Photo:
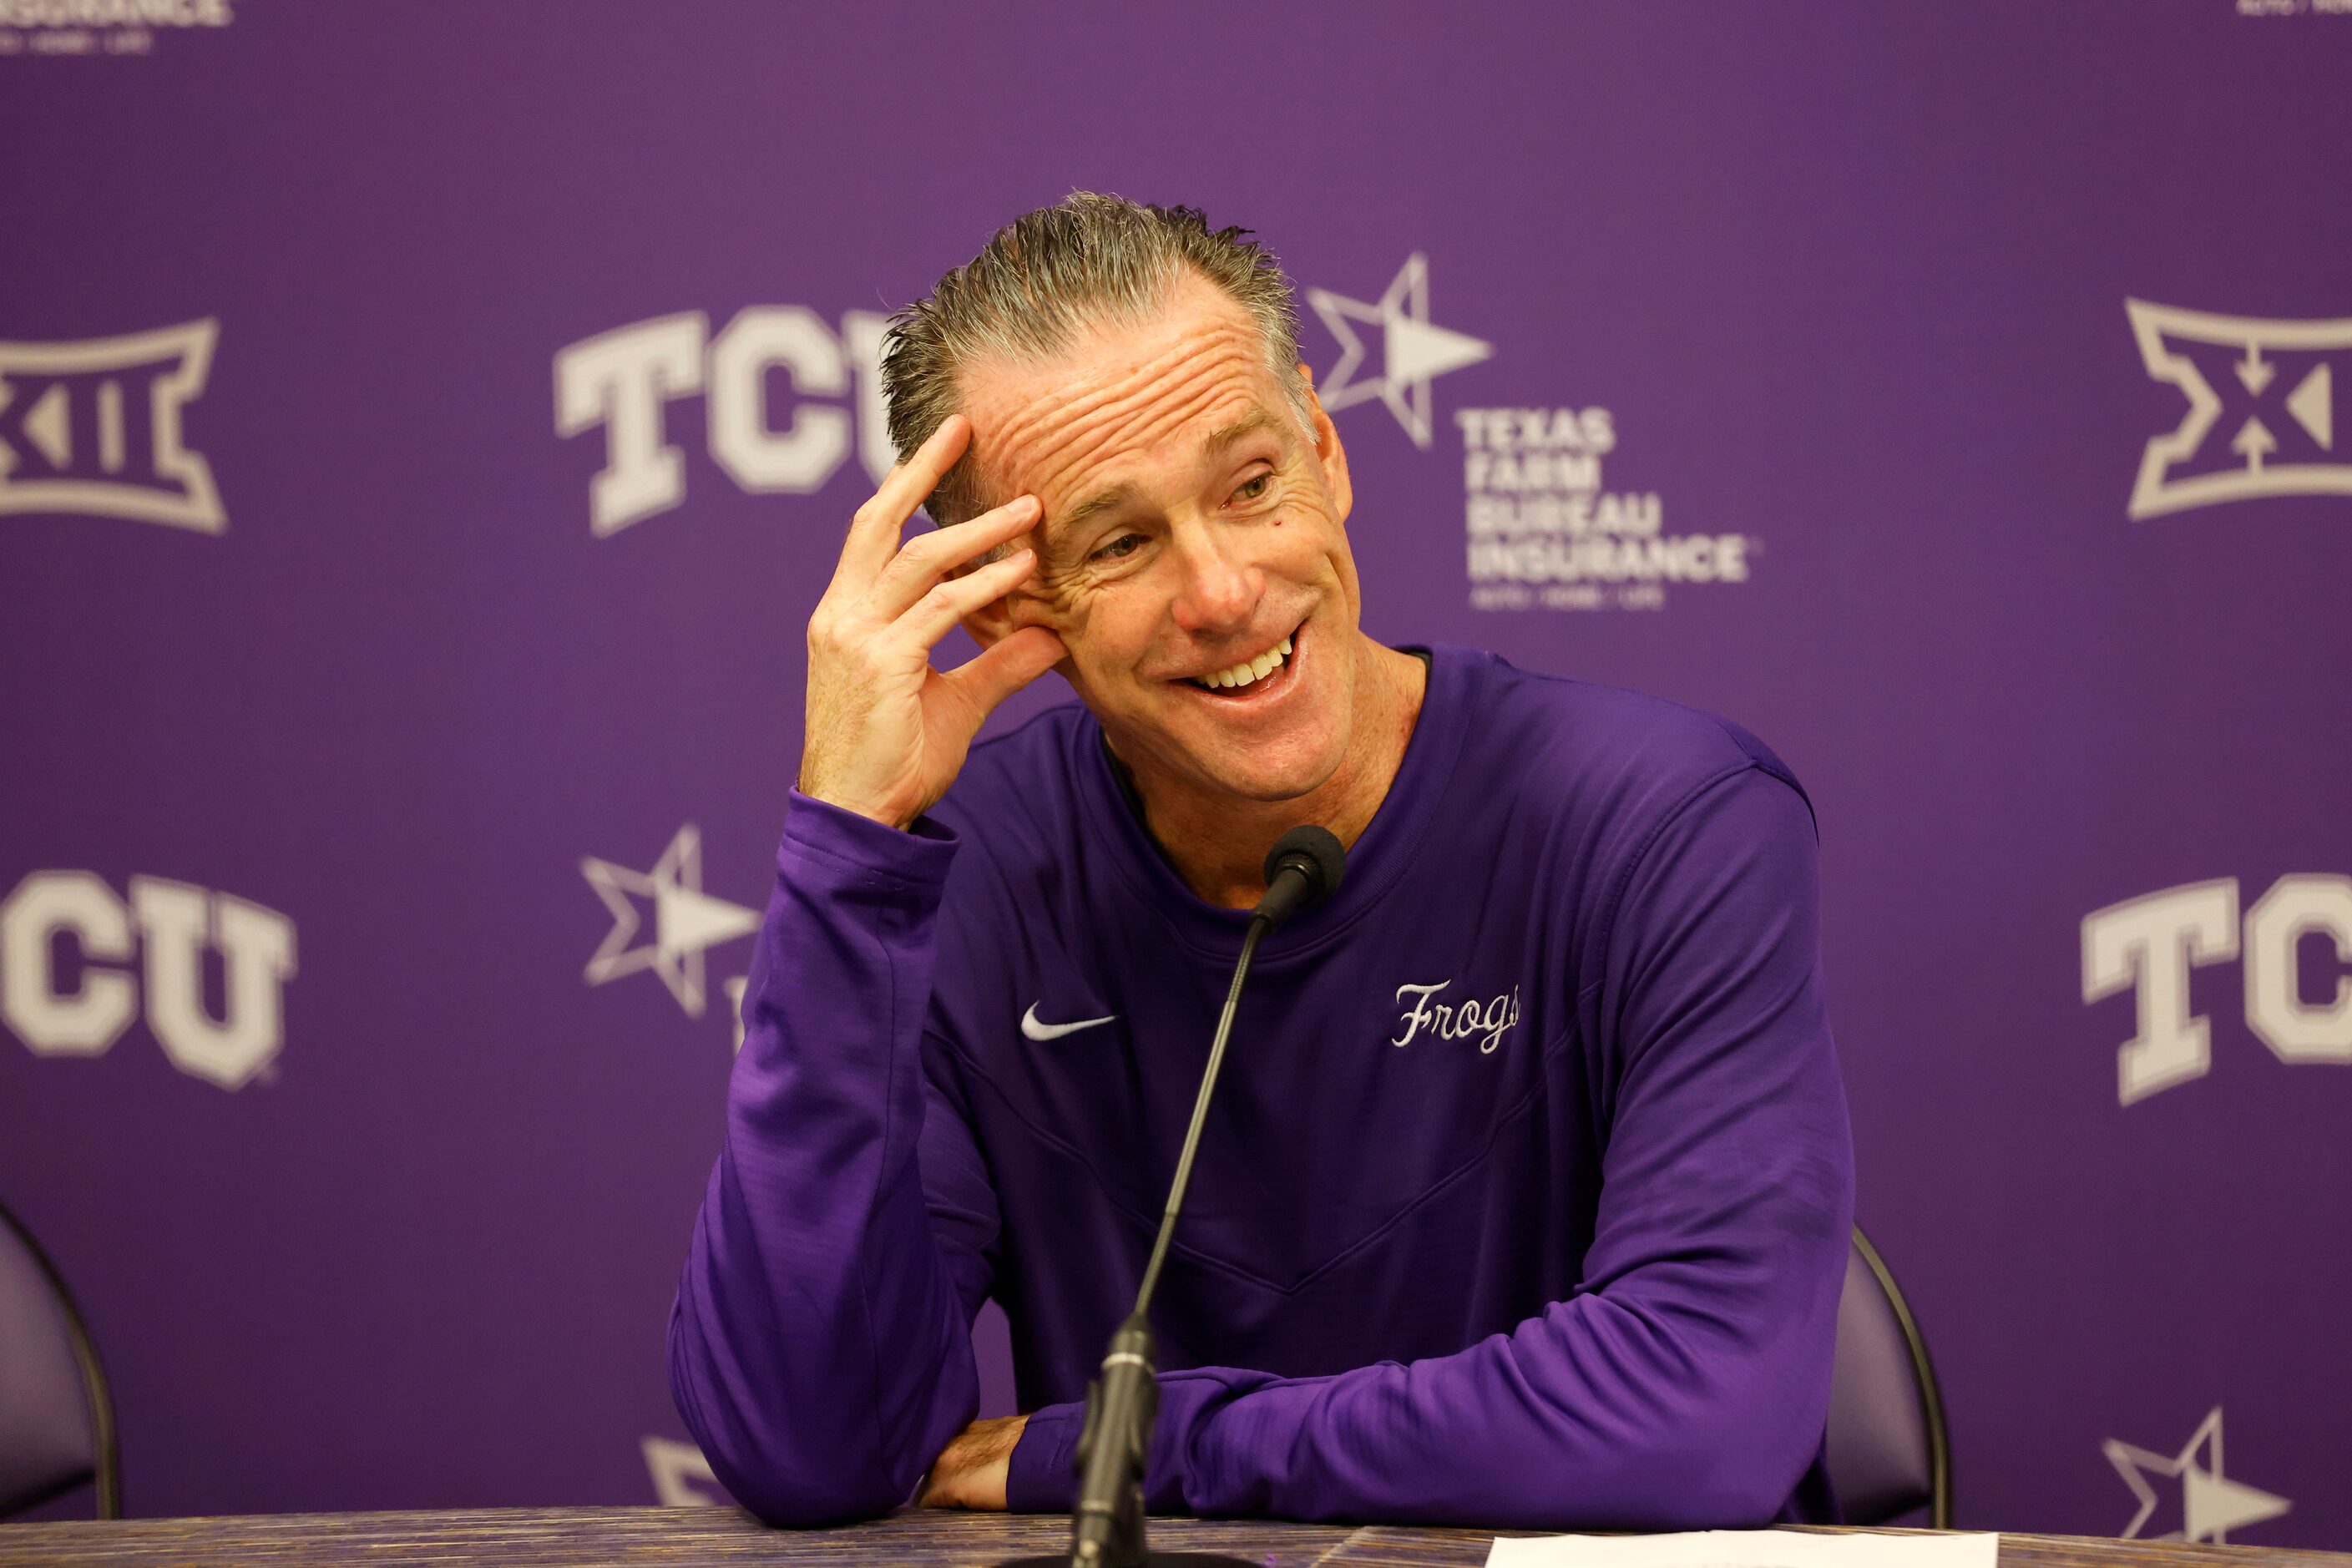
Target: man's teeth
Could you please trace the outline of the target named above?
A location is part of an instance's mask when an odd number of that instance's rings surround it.
[[[1246,686],[1265,677],[1282,665],[1292,651],[1292,639],[1286,636],[1273,648],[1256,658],[1198,679],[1197,683],[1212,688],[1235,688]]]

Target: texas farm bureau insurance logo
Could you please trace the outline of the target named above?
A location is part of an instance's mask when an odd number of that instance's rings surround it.
[[[186,444],[183,414],[205,390],[218,331],[217,321],[209,319],[121,336],[58,342],[0,342],[0,512],[95,515],[218,533],[226,530],[226,517],[206,458]]]
[[[224,28],[236,18],[230,0],[0,0],[0,56],[27,53],[45,56],[144,55],[153,51],[159,31]]]
[[[2137,521],[2196,508],[2270,496],[2352,495],[2352,466],[2336,439],[2333,403],[2338,371],[2352,374],[2352,319],[2290,320],[2224,315],[2126,299],[2126,308],[2145,370],[2151,379],[2178,388],[2189,405],[2178,426],[2147,440],[2128,503],[2128,517]]]
[[[1741,534],[1669,533],[1658,492],[1609,489],[1603,482],[1602,459],[1616,450],[1620,432],[1609,407],[1460,407],[1450,420],[1461,443],[1470,605],[1480,610],[1662,608],[1670,584],[1744,583],[1756,541]],[[1333,414],[1361,403],[1380,400],[1419,447],[1432,448],[1438,423],[1432,415],[1432,381],[1493,357],[1492,344],[1430,321],[1429,260],[1418,252],[1410,257],[1377,300],[1366,301],[1310,287],[1304,296],[1341,349],[1339,360],[1318,379],[1319,398]],[[1379,329],[1380,374],[1370,374],[1366,326]]]

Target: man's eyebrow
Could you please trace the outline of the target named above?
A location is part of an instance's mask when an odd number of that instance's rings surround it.
[[[1131,488],[1122,485],[1099,491],[1046,521],[1045,531],[1048,537],[1073,530],[1097,515],[1128,503],[1134,496]],[[1203,453],[1213,458],[1249,437],[1265,429],[1279,429],[1283,422],[1263,407],[1255,408],[1210,434],[1202,443]]]
[[[1237,419],[1212,433],[1203,444],[1203,450],[1213,456],[1219,454],[1250,436],[1265,429],[1279,427],[1282,422],[1263,407],[1253,409]]]
[[[1074,529],[1094,516],[1124,504],[1132,498],[1130,488],[1121,485],[1096,493],[1047,521],[1045,531],[1049,536]]]

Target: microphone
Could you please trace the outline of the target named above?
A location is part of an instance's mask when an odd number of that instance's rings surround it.
[[[1244,1560],[1221,1554],[1151,1552],[1146,1541],[1142,1486],[1158,1405],[1154,1340],[1146,1316],[1169,1249],[1245,978],[1260,939],[1299,910],[1321,903],[1339,889],[1344,868],[1344,850],[1335,836],[1318,825],[1293,827],[1277,840],[1264,863],[1268,889],[1255,909],[1221,1013],[1160,1223],[1132,1310],[1113,1336],[1096,1381],[1090,1384],[1076,1458],[1081,1481],[1067,1557],[1030,1557],[1005,1563],[1006,1568],[1252,1568]]]
[[[1269,889],[1254,911],[1254,918],[1267,921],[1269,929],[1278,925],[1298,908],[1313,907],[1338,892],[1344,868],[1344,850],[1335,836],[1320,826],[1306,825],[1289,830],[1277,840],[1266,858],[1264,873]]]

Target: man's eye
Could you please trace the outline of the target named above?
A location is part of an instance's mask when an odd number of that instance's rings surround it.
[[[1130,533],[1119,537],[1092,552],[1092,558],[1099,560],[1113,560],[1122,558],[1129,554],[1144,542],[1142,535],[1136,533]]]
[[[1258,475],[1245,481],[1236,489],[1235,498],[1246,500],[1261,499],[1271,485],[1274,475],[1268,473]]]

